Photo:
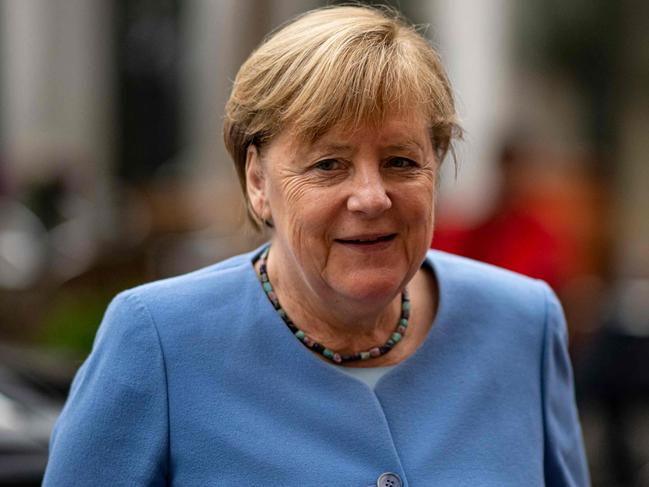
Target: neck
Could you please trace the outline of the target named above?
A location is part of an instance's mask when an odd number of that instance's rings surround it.
[[[343,354],[350,354],[383,344],[394,330],[401,312],[401,293],[379,302],[349,302],[323,290],[316,291],[309,286],[298,276],[293,276],[289,270],[293,266],[280,266],[282,259],[271,251],[267,266],[269,279],[282,307],[296,325],[314,340]]]

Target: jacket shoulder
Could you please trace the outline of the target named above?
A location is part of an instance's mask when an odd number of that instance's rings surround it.
[[[448,306],[460,318],[471,318],[478,322],[506,329],[514,326],[517,330],[526,329],[540,338],[544,329],[550,301],[557,300],[553,292],[545,282],[485,263],[439,251],[429,251],[427,260],[431,262],[439,284],[442,304]]]
[[[216,315],[236,317],[251,302],[256,299],[260,287],[251,261],[258,251],[254,251],[236,256],[189,273],[144,284],[121,292],[118,297],[125,297],[138,302],[144,307],[161,335],[175,331],[183,334],[189,327],[211,327]]]
[[[493,286],[495,290],[514,292],[519,290],[534,289],[539,290],[548,286],[545,282],[528,276],[483,262],[437,250],[430,250],[427,255],[428,260],[432,265],[437,274],[442,274],[470,287],[485,288],[485,286]]]
[[[231,257],[227,259],[187,273],[146,283],[123,291],[123,293],[136,296],[147,301],[167,300],[176,297],[186,297],[206,287],[211,291],[234,284],[241,280],[242,274],[252,266],[252,261],[255,251]]]

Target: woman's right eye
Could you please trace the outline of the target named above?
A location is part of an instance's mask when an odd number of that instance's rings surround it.
[[[326,159],[316,163],[314,167],[317,169],[324,171],[331,171],[337,168],[338,167],[338,163],[339,162],[334,159]]]

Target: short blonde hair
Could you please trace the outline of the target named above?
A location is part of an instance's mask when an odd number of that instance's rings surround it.
[[[386,116],[406,110],[418,109],[429,122],[432,143],[440,164],[451,147],[452,138],[462,136],[450,85],[438,55],[421,34],[391,9],[360,6],[332,6],[311,11],[297,17],[271,35],[250,55],[238,72],[225,110],[224,133],[225,146],[233,159],[246,200],[248,213],[253,223],[258,227],[258,219],[248,204],[245,170],[248,147],[253,144],[260,148],[288,126],[305,140],[313,141],[336,125],[380,124]]]

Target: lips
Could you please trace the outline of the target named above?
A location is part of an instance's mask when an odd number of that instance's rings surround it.
[[[390,233],[388,234],[375,234],[361,235],[351,236],[347,238],[336,239],[336,241],[342,243],[362,246],[367,245],[373,245],[379,243],[392,241],[396,237],[396,233]]]

